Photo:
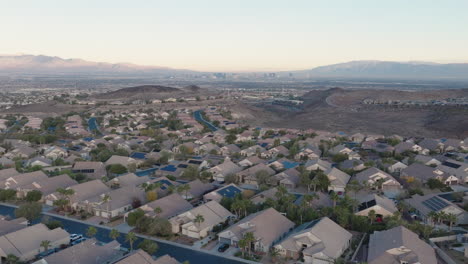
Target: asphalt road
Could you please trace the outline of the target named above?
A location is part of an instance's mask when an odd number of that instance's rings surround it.
[[[157,241],[159,249],[153,256],[159,257],[163,255],[168,254],[175,258],[181,262],[188,260],[192,264],[220,263],[227,264],[238,264],[243,262],[228,258],[223,257],[193,249],[187,246],[175,245],[172,243]],[[65,230],[71,234],[73,233],[78,234],[85,234],[87,229],[91,224],[76,220],[66,219],[48,214],[46,217],[55,220],[61,221]],[[98,231],[95,237],[98,240],[106,243],[112,241],[109,237],[110,228],[94,225]],[[0,204],[0,215],[8,215],[14,218],[14,212],[15,208],[11,206],[3,204]],[[125,240],[125,234],[121,233],[121,236],[116,240],[124,247],[130,248],[130,245]],[[134,248],[137,248],[137,245],[143,240],[140,236],[137,241],[134,242]],[[39,219],[34,223],[38,223],[43,219]]]

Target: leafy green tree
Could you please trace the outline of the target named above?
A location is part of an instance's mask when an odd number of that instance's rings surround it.
[[[4,202],[7,201],[16,199],[16,190],[11,189],[8,189],[4,190],[0,190],[0,201]]]
[[[97,229],[93,226],[89,226],[86,232],[86,236],[92,238],[97,234]]]
[[[199,171],[197,167],[192,165],[190,165],[183,171],[182,176],[184,179],[193,180],[199,178]]]
[[[127,222],[129,226],[135,226],[138,220],[144,216],[145,214],[145,212],[144,211],[140,209],[136,209],[128,214],[127,218]]]
[[[332,157],[332,161],[336,163],[338,163],[342,162],[346,160],[348,160],[348,154],[344,153],[339,153],[337,154]]]
[[[157,243],[153,241],[148,239],[144,239],[137,247],[143,250],[150,255],[153,255],[159,248],[159,247]]]
[[[116,175],[119,175],[124,174],[128,172],[127,168],[121,164],[112,164],[108,166],[108,169],[109,173]]]
[[[31,202],[36,202],[40,200],[41,200],[42,196],[42,192],[38,190],[33,190],[28,192],[25,198],[26,201]]]
[[[35,202],[32,202],[21,205],[15,211],[15,215],[18,219],[18,217],[23,217],[27,219],[29,223],[30,223],[41,216],[42,210],[42,204]]]
[[[229,133],[229,134],[225,136],[225,140],[227,144],[231,144],[235,143],[235,142],[237,138],[236,134]]]

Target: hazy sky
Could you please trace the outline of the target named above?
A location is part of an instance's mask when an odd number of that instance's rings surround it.
[[[418,60],[444,62],[468,62],[468,0],[390,0],[326,0],[322,1],[306,0],[163,0],[110,0],[55,0],[0,0],[0,54],[40,54],[107,62],[126,62],[201,70],[255,70],[304,69],[326,64],[368,59],[401,61]]]

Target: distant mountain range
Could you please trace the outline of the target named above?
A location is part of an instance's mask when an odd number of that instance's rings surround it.
[[[295,77],[301,78],[328,77],[359,78],[388,78],[433,79],[437,78],[460,79],[468,80],[468,63],[455,63],[443,64],[428,62],[401,62],[379,61],[353,61],[349,62],[317,67],[312,69],[297,71],[292,71]],[[167,67],[147,66],[143,66],[127,63],[118,63],[114,64],[101,62],[94,62],[77,59],[64,59],[59,57],[55,57],[40,55],[12,55],[10,56],[0,56],[0,73],[33,74],[110,74],[147,75],[145,74],[158,75],[201,74],[201,72],[179,69],[172,69]]]
[[[127,63],[117,63],[93,62],[80,59],[65,59],[58,57],[39,55],[21,55],[1,56],[0,54],[0,73],[16,73],[20,74],[24,73],[33,74],[164,74],[168,75],[180,73],[188,73],[193,72],[188,70],[172,69],[167,67],[149,66],[143,66]]]
[[[317,67],[309,70],[297,71],[296,73],[300,75],[306,75],[312,77],[342,77],[357,78],[361,77],[368,78],[419,78],[423,79],[430,78],[443,78],[464,79],[468,79],[468,63],[459,63],[441,64],[429,62],[401,62],[379,61],[353,61],[349,62]]]

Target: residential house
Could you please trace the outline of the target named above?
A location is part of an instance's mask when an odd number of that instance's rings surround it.
[[[289,155],[289,150],[285,147],[281,145],[276,147],[275,147],[265,151],[260,154],[261,158],[268,159],[276,158],[279,154],[280,155],[284,157]]]
[[[133,207],[133,203],[137,200],[140,204],[145,203],[146,199],[146,195],[145,191],[141,188],[134,186],[126,186],[107,192],[108,193],[103,193],[88,199],[81,204],[78,206],[89,208],[94,215],[109,219],[122,215],[134,208]],[[107,202],[105,199],[106,195],[109,199]]]
[[[37,254],[42,251],[41,244],[42,241],[47,240],[50,242],[49,249],[58,248],[63,245],[68,245],[70,241],[69,233],[59,227],[51,230],[43,224],[37,224],[0,236],[0,257],[3,261],[11,254],[17,256],[22,261],[26,262],[34,259]]]
[[[122,257],[123,253],[120,249],[120,244],[115,240],[105,244],[98,242],[94,237],[83,242],[70,247],[59,251],[53,254],[32,263],[35,264],[52,264],[75,263],[97,264],[106,263],[112,263],[118,260]]]
[[[464,162],[457,161],[452,159],[447,159],[438,165],[436,168],[450,175],[452,175],[458,178],[460,182],[468,183],[468,163]]]
[[[356,174],[356,179],[359,183],[363,185],[368,186],[375,190],[380,190],[385,193],[385,195],[389,197],[394,198],[402,191],[402,187],[400,183],[392,176],[374,167],[372,167]]]
[[[4,180],[0,181],[0,188],[3,189],[16,189],[19,187],[30,184],[36,181],[42,180],[48,178],[48,176],[41,171],[36,171],[34,172],[26,173],[14,175]]]
[[[315,170],[319,170],[326,171],[332,168],[332,164],[327,161],[320,159],[316,159],[312,160],[308,160],[305,164],[304,167],[309,171]]]
[[[426,138],[419,142],[418,141],[418,145],[422,148],[433,152],[441,152],[441,151],[443,148],[443,144],[436,140],[434,139]]]
[[[428,155],[430,151],[412,142],[406,141],[405,142],[401,142],[394,146],[394,149],[395,153],[400,154],[407,151],[412,152],[416,152],[424,155]]]
[[[338,169],[334,168],[331,168],[324,172],[325,174],[328,178],[330,182],[330,184],[328,188],[328,191],[333,191],[339,195],[342,195],[345,191],[346,186],[350,179],[350,177],[347,173],[343,172]]]
[[[453,203],[436,194],[429,194],[423,196],[416,194],[410,198],[403,201],[411,206],[414,210],[415,216],[427,223],[433,223],[435,219],[431,219],[431,212],[439,213],[443,212],[446,214],[454,214],[457,218],[456,224],[468,224],[468,213]]]
[[[308,144],[303,148],[301,149],[299,153],[294,156],[295,160],[304,160],[319,159],[321,155],[322,154],[320,149],[317,146]]]
[[[4,157],[0,157],[0,165],[4,167],[2,168],[6,168],[13,167],[15,164],[16,163],[12,160],[8,158],[3,156]]]
[[[268,252],[273,245],[281,239],[294,228],[294,223],[273,208],[269,208],[262,211],[249,215],[232,226],[218,234],[218,239],[220,243],[226,243],[230,245],[237,246],[239,241],[246,235],[244,234],[252,232],[256,240],[252,242],[254,251],[259,252]]]
[[[277,200],[276,194],[278,190],[277,189],[275,186],[274,188],[270,188],[257,194],[250,198],[251,201],[256,205],[260,205],[264,203],[268,199]]]
[[[224,146],[220,148],[220,154],[224,156],[227,156],[232,155],[236,153],[240,153],[241,149],[236,145],[234,144],[231,144]]]
[[[52,166],[52,160],[51,160],[47,158],[42,157],[38,156],[40,157],[35,157],[30,159],[26,161],[25,161],[24,165],[28,167],[38,166],[43,167],[47,167]]]
[[[371,194],[364,197],[358,198],[359,204],[357,210],[356,215],[364,216],[368,216],[371,211],[374,211],[376,217],[375,221],[380,222],[382,221],[384,217],[391,216],[398,211],[393,201],[385,197],[380,196],[375,194]]]
[[[34,190],[40,191],[42,193],[42,197],[44,197],[55,192],[59,188],[67,188],[72,186],[78,184],[75,180],[71,179],[69,175],[65,174],[60,175],[52,177],[38,179],[38,180],[26,185],[19,186],[16,190],[17,190],[17,196],[20,198],[26,197],[27,193]]]
[[[81,173],[87,176],[88,178],[93,179],[99,179],[105,176],[106,176],[106,172],[105,165],[101,162],[85,161],[81,161],[75,163],[72,168],[72,172],[75,173]]]
[[[388,165],[387,168],[390,173],[393,173],[400,174],[402,170],[406,168],[407,166],[407,165],[399,161],[396,162]]]
[[[104,184],[101,180],[94,180],[90,181],[71,186],[67,189],[74,189],[74,194],[70,198],[71,208],[77,209],[79,204],[83,203],[87,200],[102,194],[108,193],[111,189]],[[52,207],[54,202],[62,198],[60,194],[56,192],[48,195],[44,198],[46,204]],[[88,209],[87,207],[83,209]]]
[[[217,202],[215,201],[210,201],[170,219],[169,220],[172,226],[172,233],[180,233],[187,236],[192,238],[199,239],[206,237],[211,230],[216,226],[225,222],[234,217],[235,216]],[[197,216],[201,216],[203,218],[202,221],[197,221]]]
[[[129,166],[135,166],[135,167],[143,161],[138,161],[135,159],[130,157],[115,155],[113,155],[104,163],[106,167],[110,165],[118,164],[122,165],[127,168],[129,168]]]
[[[138,208],[144,211],[146,216],[153,217],[157,217],[167,219],[172,218],[187,211],[192,209],[194,207],[190,203],[177,193],[174,193],[141,206]],[[155,212],[156,207],[160,209],[160,212],[158,213]],[[124,219],[126,219],[128,215],[126,212]]]
[[[275,246],[281,256],[298,260],[302,257],[305,263],[319,264],[328,263],[333,263],[337,259],[351,246],[352,234],[337,224],[327,217],[323,217],[323,218],[315,220],[306,225],[304,229],[296,231],[277,244]]]
[[[204,183],[198,179],[187,183],[190,188],[188,191],[180,193],[184,199],[191,200],[195,199],[196,200],[202,198],[203,195],[212,190],[215,188],[211,183]]]
[[[242,167],[250,167],[261,163],[265,163],[265,160],[262,159],[257,156],[250,156],[244,159],[237,163]]]
[[[294,168],[290,168],[271,177],[268,181],[269,184],[276,186],[280,185],[285,187],[288,189],[293,189],[297,187],[299,185],[300,181],[300,172]]]
[[[232,198],[233,198],[237,195],[242,193],[244,191],[235,185],[236,184],[231,183],[231,184],[221,187],[220,188],[208,193],[203,196],[203,199],[205,202],[214,201],[220,202],[221,201],[223,197]]]
[[[368,252],[367,263],[372,264],[422,264],[435,264],[439,263],[437,260],[434,249],[428,244],[419,238],[419,236],[401,225],[388,230],[380,231],[376,231],[370,235]]]
[[[261,153],[265,152],[265,149],[263,147],[256,145],[249,147],[240,151],[240,154],[243,156],[248,157],[260,154]]]
[[[15,168],[7,168],[9,169],[4,169],[0,170],[0,181],[3,181],[9,178],[20,174]]]
[[[281,159],[274,161],[269,164],[270,167],[277,171],[294,168],[298,167],[300,164],[299,162],[294,162],[286,158],[281,158]]]
[[[342,170],[349,170],[360,171],[366,168],[364,162],[358,159],[349,159],[339,163],[338,167]]]
[[[260,172],[264,172],[269,176],[273,176],[276,172],[268,166],[262,163],[261,163],[254,166],[241,171],[237,173],[238,180],[240,183],[252,185],[258,188],[259,186],[258,180],[257,177]]]
[[[44,156],[49,159],[54,160],[59,159],[57,158],[66,159],[64,158],[68,157],[68,152],[64,148],[56,146],[54,146],[47,148],[44,152]]]
[[[27,158],[31,157],[37,153],[37,150],[31,147],[22,145],[16,148],[5,154],[5,157],[13,159],[16,158]]]
[[[413,163],[406,168],[401,171],[400,177],[410,182],[416,180],[422,183],[426,183],[430,179],[437,179],[447,185],[452,185],[457,184],[461,181],[458,178],[443,171],[439,169],[431,167],[418,163]]]
[[[114,263],[115,264],[181,264],[177,260],[168,255],[166,255],[162,256],[155,260],[153,257],[141,249],[139,249],[132,252],[131,252],[122,259]]]
[[[418,162],[428,166],[437,166],[441,164],[441,162],[435,158],[433,157],[419,154],[414,157],[415,162]]]
[[[221,164],[209,169],[209,172],[211,172],[213,176],[213,180],[221,182],[224,182],[225,177],[228,175],[234,175],[241,171],[243,169],[237,165],[230,160],[228,159]]]
[[[112,179],[106,183],[108,186],[116,188],[120,187],[133,186],[138,186],[144,183],[146,183],[150,182],[150,178],[147,176],[138,176],[134,173],[129,173],[116,177]]]

